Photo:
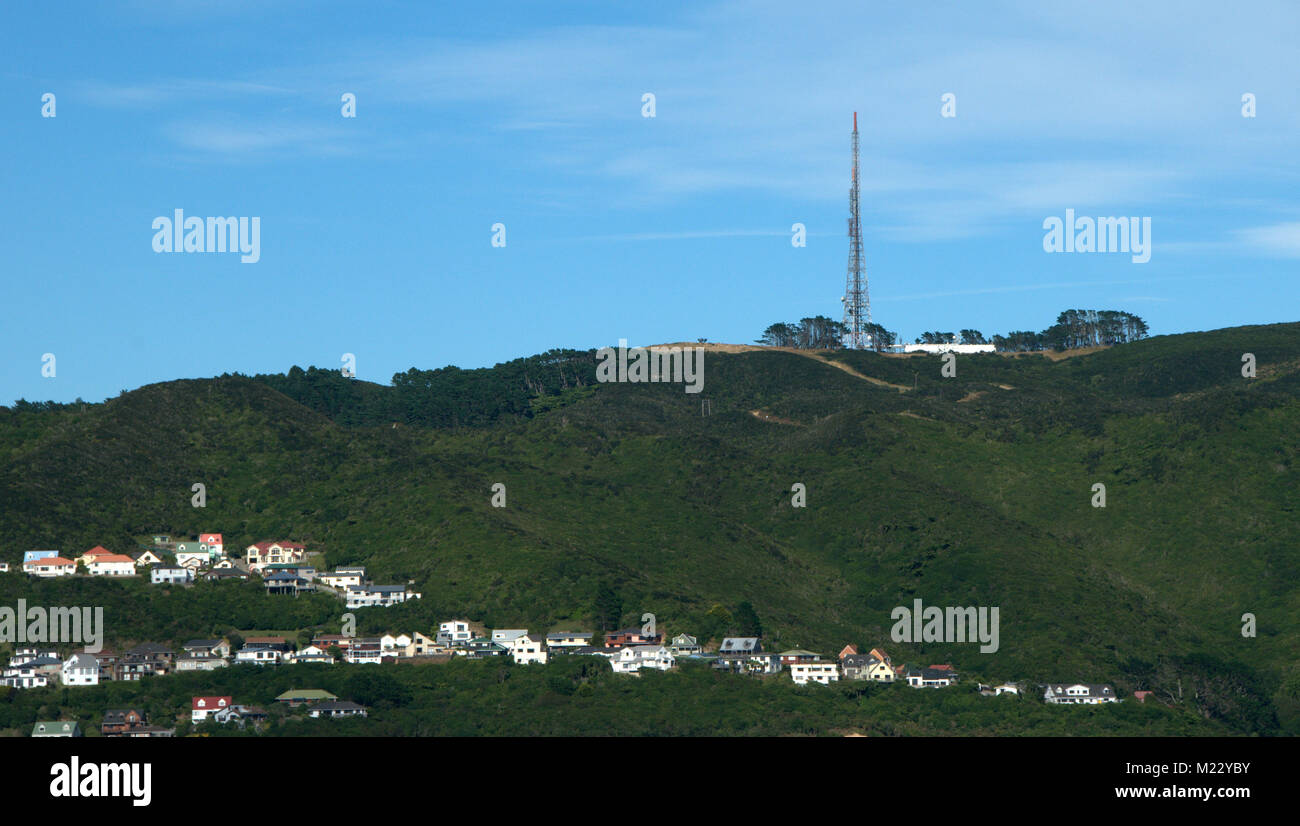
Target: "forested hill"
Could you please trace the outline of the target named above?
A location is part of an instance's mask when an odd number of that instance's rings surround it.
[[[565,391],[595,384],[595,351],[554,350],[540,355],[517,359],[494,367],[468,370],[452,366],[431,370],[411,369],[393,376],[391,387],[345,377],[340,370],[294,367],[286,374],[265,374],[252,377],[343,425],[401,424],[432,427],[489,426],[502,418],[529,416]]]
[[[654,612],[662,630],[712,638],[757,621],[769,646],[836,652],[847,642],[888,647],[896,662],[950,662],[966,674],[998,680],[1114,682],[1123,693],[1146,687],[1182,700],[1237,732],[1300,731],[1300,323],[1156,337],[1055,361],[1040,354],[958,355],[956,377],[943,378],[940,357],[718,348],[706,353],[703,393],[686,394],[681,384],[599,384],[592,352],[556,351],[483,370],[411,370],[384,387],[313,369],[276,376],[230,376],[149,385],[98,405],[0,408],[0,557],[14,564],[28,548],[131,550],[143,534],[220,531],[233,549],[267,538],[293,539],[325,552],[328,564],[364,563],[378,582],[414,582],[425,598],[393,609],[360,611],[362,627],[430,629],[456,615],[497,627],[613,628]],[[109,633],[135,638],[222,629],[235,609],[195,589],[142,603],[113,602],[119,582],[35,583],[13,576],[1,587],[48,600],[57,588],[85,588],[106,606]],[[999,606],[1002,642],[996,654],[980,654],[976,644],[892,644],[890,610],[919,598],[934,606]],[[337,607],[287,599],[285,624],[326,627],[337,620]],[[192,483],[207,485],[207,508],[191,508]],[[507,488],[507,507],[491,507],[491,486]],[[806,486],[806,508],[790,505],[795,482]],[[1241,636],[1245,613],[1257,617],[1258,636]],[[1092,507],[1097,483],[1106,485],[1106,507]],[[1257,363],[1255,378],[1242,376],[1247,352]]]

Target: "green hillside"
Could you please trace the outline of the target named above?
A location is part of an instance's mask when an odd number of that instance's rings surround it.
[[[972,679],[1114,682],[1123,694],[1149,688],[1229,733],[1300,733],[1300,323],[1158,337],[1057,361],[1040,355],[958,355],[956,378],[943,378],[937,356],[898,357],[864,352],[708,351],[703,393],[687,395],[680,384],[598,384],[592,352],[557,351],[484,370],[409,371],[385,387],[318,370],[152,384],[98,405],[0,408],[0,558],[15,564],[29,548],[131,550],[143,534],[221,531],[230,550],[264,539],[293,539],[325,553],[329,565],[363,563],[377,582],[415,582],[424,599],[392,609],[358,611],[361,629],[430,629],[452,616],[535,631],[633,622],[653,611],[662,630],[716,638],[734,627],[737,606],[752,603],[770,648],[802,647],[833,654],[846,643],[887,647],[896,662],[949,662]],[[275,601],[252,586],[200,584],[189,590],[100,581],[38,582],[0,574],[0,603],[103,604],[109,635],[117,640],[176,639],[248,627],[336,629],[341,603],[323,596]],[[918,597],[927,605],[1000,607],[1000,650],[982,655],[975,644],[895,644],[889,611]],[[490,507],[491,485],[506,484],[507,508]],[[194,482],[207,485],[207,508],[190,507]],[[1241,616],[1256,615],[1259,636],[1243,639]],[[1257,357],[1258,377],[1242,378],[1241,355]],[[807,508],[790,506],[794,483],[806,485]],[[1097,482],[1106,485],[1106,508],[1090,505]]]

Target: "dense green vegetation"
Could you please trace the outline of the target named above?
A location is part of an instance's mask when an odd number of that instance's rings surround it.
[[[770,645],[836,652],[847,642],[887,648],[897,662],[950,662],[971,679],[1113,682],[1123,695],[1144,688],[1177,705],[1176,713],[1126,704],[1115,710],[1046,709],[1026,699],[1024,716],[979,721],[970,732],[1054,733],[1083,719],[1162,725],[1196,717],[1219,732],[1300,733],[1300,607],[1296,476],[1300,455],[1300,324],[1285,324],[1152,338],[1054,362],[1039,354],[958,356],[956,378],[941,378],[939,357],[853,352],[707,352],[704,391],[697,397],[672,384],[595,384],[592,353],[551,353],[481,371],[413,371],[389,388],[314,369],[255,379],[238,376],[150,385],[99,405],[0,407],[0,557],[16,564],[25,548],[129,550],[141,534],[221,531],[232,549],[266,538],[294,539],[324,552],[329,564],[365,563],[377,582],[414,582],[424,599],[398,608],[358,611],[359,630],[432,630],[438,621],[460,615],[493,626],[547,630],[636,623],[646,610],[657,614],[660,630],[713,637],[756,620]],[[0,603],[104,604],[111,638],[175,641],[231,629],[338,630],[338,601],[268,597],[253,583],[153,589],[141,583],[28,580],[0,574]],[[621,703],[648,710],[691,702],[700,719],[728,719],[721,697],[781,717],[793,686],[724,683],[692,701],[680,694],[714,675],[649,675],[593,689],[594,719],[607,722]],[[902,692],[895,699],[847,698],[843,686],[815,696],[808,731],[852,726],[853,714],[877,714],[909,733],[943,732],[965,704],[993,701],[946,692]],[[1000,606],[1001,648],[985,655],[975,645],[890,643],[890,610],[916,598],[928,605]],[[373,718],[406,733],[495,724],[496,704],[468,700],[458,720],[435,720],[438,697],[487,689],[472,672],[431,665],[412,669],[409,702]],[[556,703],[555,719],[579,728],[570,700],[544,700],[545,690],[527,702]],[[189,506],[193,482],[207,484],[207,509]],[[496,481],[507,485],[508,508],[488,504]],[[1258,378],[1241,377],[1242,353],[1256,355]],[[807,508],[791,508],[791,485],[807,487]],[[1257,616],[1258,637],[1240,635],[1244,613]],[[1105,509],[1090,505],[1096,482],[1108,489]],[[544,679],[510,672],[509,686]]]

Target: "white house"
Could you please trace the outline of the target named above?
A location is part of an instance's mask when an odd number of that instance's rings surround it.
[[[73,654],[63,665],[61,680],[64,686],[78,686],[99,685],[99,662],[94,656],[86,653]]]
[[[150,579],[152,584],[181,584],[193,582],[194,578],[194,569],[176,565],[155,565],[150,570]]]
[[[39,659],[58,658],[59,655],[56,649],[50,648],[39,648],[35,646],[21,646],[16,649],[10,659],[8,665],[12,668],[28,662]]]
[[[207,652],[186,650],[175,658],[175,670],[179,672],[194,671],[212,671],[218,668],[228,667],[227,659]]]
[[[941,688],[950,686],[957,681],[957,675],[950,666],[932,666],[924,668],[906,669],[905,674],[908,685],[915,688],[929,687],[936,688]]]
[[[135,560],[128,556],[115,554],[96,556],[86,564],[88,572],[91,576],[132,577],[137,575]]]
[[[675,663],[675,659],[667,647],[660,645],[637,645],[620,648],[610,659],[612,669],[616,672],[625,673],[635,672],[643,668],[650,668],[663,671],[671,669]]]
[[[381,656],[385,656],[395,658],[408,656],[408,650],[411,645],[411,637],[406,634],[399,634],[395,636],[391,634],[386,634],[380,638],[380,646]]]
[[[250,647],[246,646],[235,655],[236,664],[277,665],[283,661],[283,653],[275,648],[257,646]]]
[[[0,674],[0,685],[5,685],[15,688],[29,688],[44,687],[49,685],[49,676],[40,668],[39,660],[4,669]]]
[[[470,641],[473,637],[468,621],[458,620],[453,620],[440,623],[436,640],[445,645],[462,645]]]
[[[76,571],[76,562],[57,556],[43,557],[23,562],[23,568],[24,572],[34,576],[46,578],[73,575]]]
[[[546,663],[548,656],[545,644],[545,638],[539,634],[525,634],[510,639],[508,646],[509,651],[515,662],[519,664],[538,663]]]
[[[349,587],[358,587],[364,584],[366,580],[366,569],[362,567],[340,567],[333,571],[320,575],[319,579],[325,584],[337,589],[345,589]]]
[[[404,602],[409,599],[419,599],[422,595],[410,591],[407,586],[399,585],[363,585],[348,587],[346,594],[346,606],[350,609],[365,607],[388,607]]]
[[[196,725],[205,721],[211,715],[230,706],[232,702],[232,697],[226,696],[212,696],[208,697],[192,697],[192,723]]]
[[[825,685],[839,680],[839,672],[838,663],[833,662],[798,662],[790,664],[791,675],[795,684],[804,685],[810,682],[814,682]]]
[[[300,663],[315,663],[334,664],[335,659],[323,649],[314,645],[310,645],[294,653],[284,655],[285,662]]]
[[[182,551],[179,545],[175,555],[177,565],[193,570],[205,567],[209,564],[210,558],[208,553],[197,549]]]
[[[1118,702],[1115,692],[1109,685],[1091,684],[1051,684],[1046,687],[1044,702],[1051,704],[1097,704]]]
[[[10,571],[10,567],[8,562],[0,562],[0,573],[6,573]]]

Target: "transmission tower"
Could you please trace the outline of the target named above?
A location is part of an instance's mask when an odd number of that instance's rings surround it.
[[[848,221],[848,232],[850,241],[845,293],[841,300],[844,306],[843,323],[847,331],[845,344],[854,349],[860,349],[871,344],[871,337],[867,329],[871,319],[867,280],[864,273],[859,202],[859,136],[855,111],[851,142],[852,148],[852,172],[849,198],[850,214]]]

